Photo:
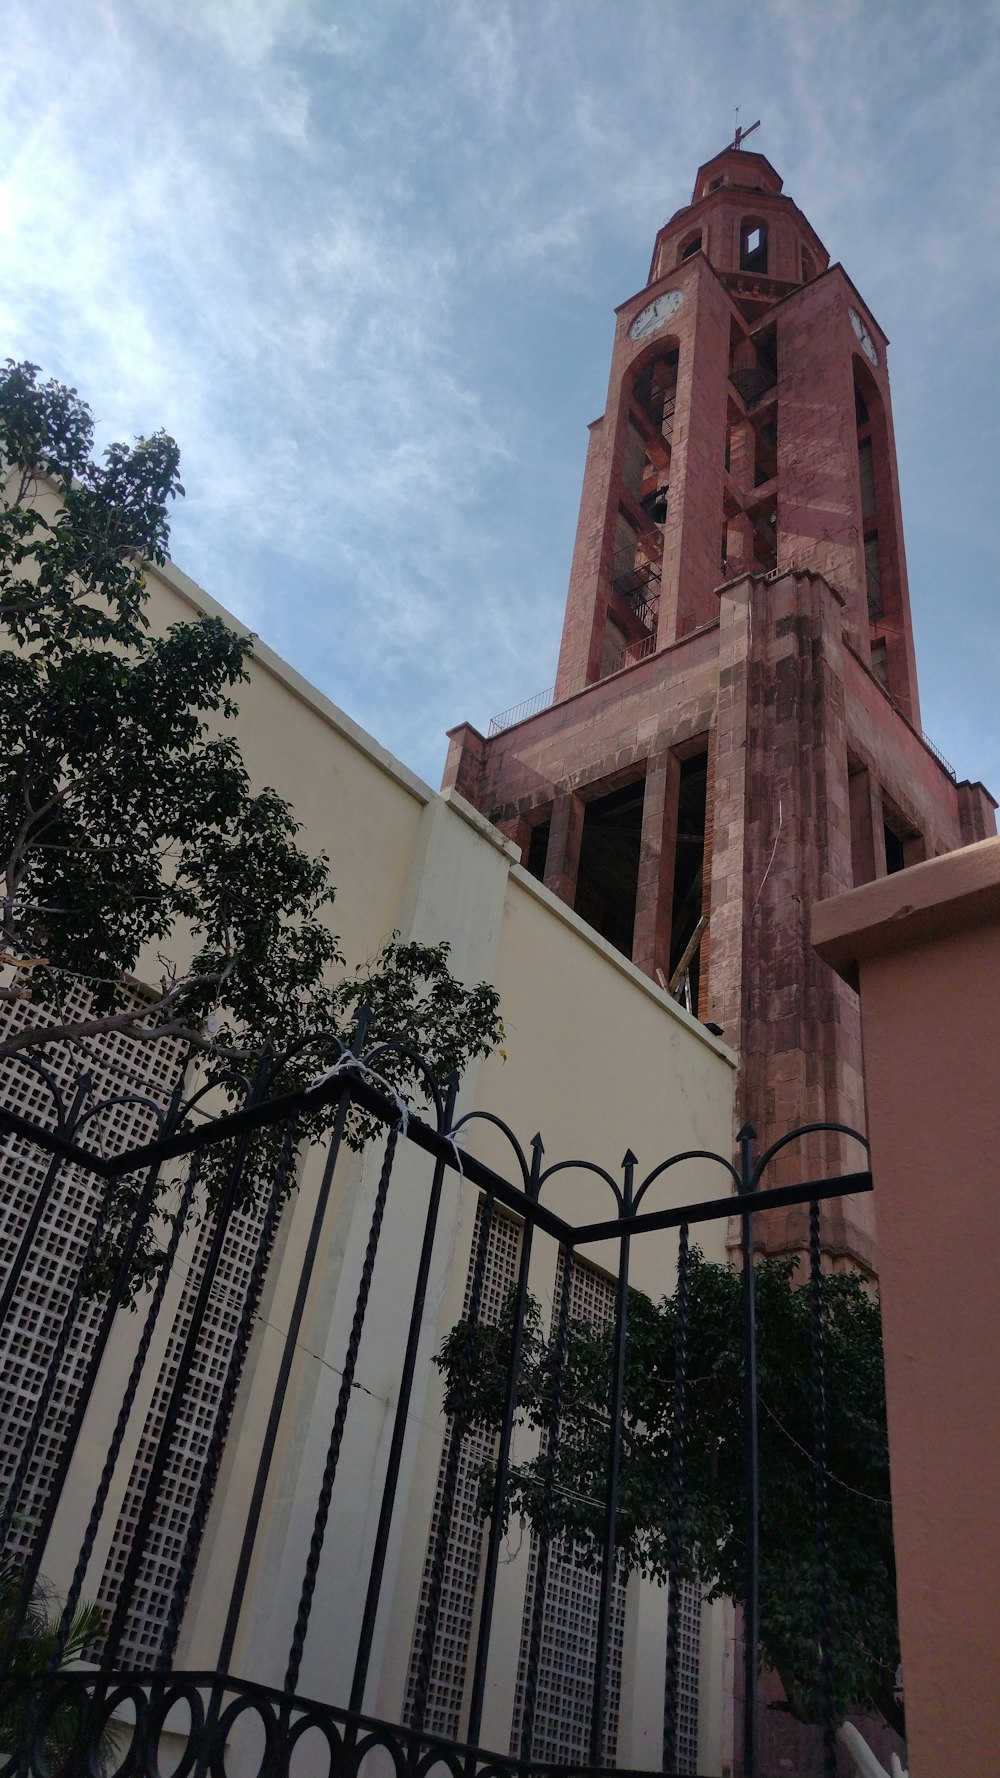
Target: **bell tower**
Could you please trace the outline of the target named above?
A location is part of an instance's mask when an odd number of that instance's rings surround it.
[[[918,721],[917,691],[885,358],[886,339],[842,269],[830,266],[828,253],[764,156],[728,147],[699,170],[691,203],[666,223],[656,238],[647,287],[618,310],[607,410],[593,425],[556,687],[559,698],[678,640],[718,616],[717,585],[739,574],[805,567],[825,575],[845,596],[852,641],[908,716]]]
[[[487,738],[466,724],[452,731],[445,780],[521,846],[524,866],[697,1017],[718,1027],[741,1056],[741,1109],[766,1143],[797,1122],[829,1120],[865,1126],[857,999],[811,951],[808,914],[812,901],[995,832],[995,802],[979,783],[960,782],[921,731],[887,367],[887,337],[842,266],[836,264],[766,158],[732,144],[698,169],[691,201],[658,231],[646,286],[617,309],[606,412],[592,423],[555,687],[494,721]],[[827,1212],[827,1248],[866,1267],[875,1264],[870,1205],[862,1200]],[[788,1172],[859,1164],[828,1135],[812,1151],[787,1155]],[[800,1213],[771,1213],[767,1242],[774,1251],[803,1245]]]

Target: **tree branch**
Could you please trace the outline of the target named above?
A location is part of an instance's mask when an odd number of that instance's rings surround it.
[[[225,970],[183,979],[150,1004],[95,1017],[71,1020],[55,1025],[36,1025],[13,1035],[0,1044],[0,1056],[14,1055],[23,1050],[60,1040],[77,1040],[115,1032],[143,1041],[166,1038],[173,1038],[232,1060],[245,1060],[250,1052],[246,1048],[239,1050],[219,1046],[203,1033],[191,1029],[176,1019],[152,1026],[145,1022],[168,1010],[182,994],[201,987],[219,987],[229,970]],[[23,990],[0,989],[0,998],[23,998]]]

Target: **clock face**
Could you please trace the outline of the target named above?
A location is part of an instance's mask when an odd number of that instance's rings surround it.
[[[683,293],[677,289],[663,293],[639,313],[630,326],[629,337],[633,340],[639,340],[650,336],[679,311],[683,301]]]
[[[878,352],[867,326],[855,309],[851,308],[849,312],[851,324],[862,349],[866,356],[873,365],[879,365]]]

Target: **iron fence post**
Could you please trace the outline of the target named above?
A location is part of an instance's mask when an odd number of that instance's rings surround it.
[[[157,1443],[101,1659],[102,1672],[113,1667],[124,1635],[156,1511],[184,1398],[191,1384],[193,1362],[240,1185],[253,1131],[249,1125],[239,1141],[219,1207],[202,1275]],[[248,1094],[249,1103],[256,1105],[264,1094],[264,1066]]]
[[[741,1214],[742,1295],[744,1352],[745,1472],[746,1500],[745,1523],[745,1550],[743,1778],[757,1778],[756,1724],[757,1649],[759,1629],[759,1461],[755,1283],[753,1255],[753,1211],[745,1208]],[[740,1195],[749,1197],[754,1185],[753,1147],[757,1131],[746,1122],[737,1134],[740,1152]]]
[[[671,1401],[670,1460],[670,1518],[668,1530],[668,1611],[665,1674],[664,1727],[664,1771],[676,1767],[677,1757],[681,1614],[679,1569],[685,1516],[684,1493],[689,1241],[689,1229],[686,1223],[680,1229],[675,1297],[674,1372]]]
[[[148,1307],[119,1411],[99,1480],[63,1610],[50,1661],[53,1668],[58,1666],[82,1592],[87,1571],[148,1355],[200,1171],[201,1157],[196,1154],[190,1162],[187,1176],[171,1232]]]
[[[615,1321],[609,1418],[609,1449],[601,1575],[595,1656],[595,1670],[589,1738],[589,1761],[592,1766],[600,1766],[605,1714],[612,1599],[617,1568],[616,1553],[622,1423],[624,1405],[630,1236],[623,1231],[619,1247],[619,1264],[615,1303]],[[636,1157],[629,1149],[623,1159],[624,1181],[621,1210],[624,1231],[631,1213]]]
[[[460,1362],[458,1380],[454,1392],[447,1453],[442,1481],[437,1525],[429,1567],[425,1614],[418,1649],[410,1724],[419,1735],[424,1729],[431,1684],[434,1653],[462,1448],[468,1425],[468,1414],[474,1359],[473,1342],[478,1334],[487,1259],[491,1239],[495,1200],[488,1192],[483,1201],[467,1309],[465,1317],[469,1339]]]
[[[351,1107],[350,1081],[346,1079],[341,1088],[305,1250],[262,1445],[231,1592],[218,1658],[219,1670],[226,1672],[233,1654],[258,1529],[289,1380],[328,1205],[334,1172]],[[369,1008],[360,1007],[349,1046],[353,1055],[359,1055],[370,1020]]]
[[[62,1155],[54,1154],[49,1164],[28,1218],[0,1295],[0,1329],[5,1324],[36,1234],[63,1167],[67,1163]],[[92,1089],[92,1078],[85,1073],[78,1076],[75,1092],[63,1133],[72,1136],[86,1100]]]
[[[537,1553],[535,1581],[531,1609],[519,1744],[519,1756],[522,1762],[531,1762],[537,1698],[537,1686],[551,1538],[550,1519],[556,1476],[557,1447],[562,1410],[565,1352],[570,1309],[574,1255],[569,1245],[561,1248],[563,1269],[555,1334],[552,1351],[552,1390],[545,1432],[546,1443],[544,1464],[541,1527],[537,1532]]]
[[[365,1689],[406,1430],[438,1220],[446,1163],[445,1155],[440,1155],[435,1163],[414,1290],[414,1295],[396,1405],[392,1437],[383,1487],[380,1514],[369,1572],[369,1579],[356,1656],[349,1708],[358,1712],[363,1710]],[[453,1072],[449,1079],[444,1111],[445,1126],[451,1128],[459,1083],[458,1076]]]
[[[814,1487],[820,1643],[820,1681],[822,1700],[822,1728],[825,1778],[836,1778],[837,1755],[834,1704],[834,1678],[831,1639],[831,1589],[827,1468],[827,1425],[824,1344],[821,1238],[819,1204],[814,1200],[809,1207],[810,1245],[810,1309]]]
[[[241,1310],[201,1472],[168,1609],[156,1665],[160,1671],[171,1668],[219,1470],[261,1296],[268,1261],[288,1192],[288,1180],[294,1163],[299,1131],[298,1119],[293,1117],[284,1128]]]
[[[532,1247],[533,1223],[529,1213],[522,1226],[519,1268],[514,1301],[511,1345],[497,1455],[497,1465],[493,1491],[470,1705],[468,1736],[470,1742],[477,1743],[480,1734],[500,1546],[503,1530],[518,1382],[523,1340],[523,1325],[528,1292],[528,1279]],[[541,1135],[537,1133],[532,1141],[532,1167],[527,1189],[528,1207],[537,1202],[544,1148]]]
[[[289,1652],[284,1689],[290,1695],[296,1691],[328,1521],[333,1491],[337,1476],[359,1352],[367,1315],[370,1294],[400,1129],[397,1125],[389,1127],[373,1208],[351,1328],[313,1523],[313,1528]]]

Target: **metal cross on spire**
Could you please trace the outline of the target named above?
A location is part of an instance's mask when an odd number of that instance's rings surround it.
[[[738,150],[741,148],[744,138],[758,128],[761,120],[757,120],[751,125],[744,129],[739,126],[739,106],[735,107],[736,125],[734,138],[731,147]]]

